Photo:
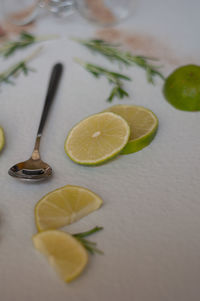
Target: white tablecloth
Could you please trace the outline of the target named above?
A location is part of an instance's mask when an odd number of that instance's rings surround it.
[[[198,301],[200,294],[200,190],[199,186],[200,172],[200,113],[183,112],[176,110],[165,101],[162,92],[162,80],[157,79],[155,87],[147,83],[143,71],[136,67],[123,71],[134,79],[127,87],[131,98],[122,101],[114,100],[113,104],[121,103],[136,104],[148,107],[159,117],[159,130],[156,137],[150,146],[135,154],[118,157],[113,161],[98,167],[85,167],[77,165],[68,158],[64,151],[64,143],[67,133],[73,125],[85,117],[100,111],[109,106],[105,99],[109,92],[110,87],[105,80],[96,80],[72,60],[73,57],[78,57],[117,69],[100,56],[94,56],[86,49],[70,40],[70,36],[91,37],[98,28],[76,14],[65,20],[60,20],[50,16],[40,20],[33,32],[39,35],[48,34],[59,34],[60,38],[55,41],[45,42],[42,52],[31,64],[37,71],[26,77],[20,76],[16,81],[16,86],[2,85],[0,95],[0,124],[5,128],[6,142],[5,148],[0,155],[0,181],[1,185],[0,206],[0,297],[1,301],[66,301],[107,301],[111,300],[120,301]],[[104,230],[91,237],[104,252],[104,256],[90,256],[89,265],[81,276],[75,281],[69,284],[63,283],[44,258],[32,246],[31,236],[36,232],[34,220],[34,207],[37,201],[48,192],[67,184],[80,185],[89,188],[101,196],[105,202],[102,208],[65,229],[72,232],[83,231],[96,225],[103,226]],[[179,0],[175,1],[140,0],[132,17],[120,24],[117,28],[155,37],[172,49],[176,57],[186,57],[198,65],[200,56],[199,19],[200,1]],[[32,150],[47,87],[49,75],[52,66],[57,60],[65,64],[65,71],[60,88],[46,124],[41,145],[42,158],[52,166],[55,174],[50,181],[39,184],[28,184],[20,182],[9,176],[7,172],[10,166],[29,157]],[[10,61],[1,60],[0,69],[32,52],[35,46],[17,53]],[[164,71],[166,75],[175,68],[169,65]]]

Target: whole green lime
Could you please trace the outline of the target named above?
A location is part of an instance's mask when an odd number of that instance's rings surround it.
[[[194,65],[187,65],[178,68],[170,74],[167,78],[165,82],[163,91],[164,95],[168,102],[176,108],[181,110],[188,111],[200,111],[200,66]]]

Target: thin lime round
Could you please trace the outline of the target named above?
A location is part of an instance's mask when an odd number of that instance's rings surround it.
[[[130,105],[116,105],[111,107],[106,110],[107,111],[115,113],[119,115],[126,120],[130,127],[131,133],[128,142],[124,148],[121,152],[121,154],[128,154],[136,152],[142,149],[150,144],[156,134],[158,127],[158,119],[154,113],[148,109],[140,106]]]
[[[200,111],[200,66],[194,65],[187,65],[178,68],[173,72],[169,76],[166,80],[164,86],[163,92],[165,97],[170,104],[176,108],[180,110],[189,111]]]
[[[0,152],[3,148],[5,143],[5,138],[4,131],[2,127],[0,127]]]
[[[103,113],[95,114],[83,120],[73,127],[70,132],[66,140],[65,145],[65,150],[67,154],[74,162],[85,165],[94,165],[101,164],[117,155],[124,148],[127,143],[129,139],[130,133],[130,129],[128,123],[120,116],[116,114],[109,112],[105,112]]]

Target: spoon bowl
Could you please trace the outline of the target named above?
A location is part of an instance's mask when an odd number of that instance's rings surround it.
[[[10,168],[8,172],[10,176],[16,177],[22,180],[26,180],[32,182],[34,182],[44,180],[51,176],[52,174],[52,169],[48,164],[44,162],[40,159],[36,160],[33,160],[31,157],[29,160],[22,162],[18,163]]]
[[[43,110],[38,130],[34,148],[31,158],[25,161],[18,163],[14,165],[8,170],[8,174],[13,177],[31,182],[41,181],[49,178],[52,174],[52,168],[46,163],[41,160],[39,150],[40,142],[44,125],[45,123],[50,106],[54,98],[59,82],[62,72],[63,66],[59,63],[53,67],[50,79],[47,93]]]

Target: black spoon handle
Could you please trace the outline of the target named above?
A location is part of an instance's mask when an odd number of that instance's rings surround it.
[[[42,133],[45,123],[50,107],[52,103],[58,87],[61,77],[63,70],[63,65],[60,63],[58,63],[54,65],[52,70],[49,82],[49,84],[48,88],[44,105],[43,110],[41,117],[40,123],[37,134],[37,137],[42,135]]]

